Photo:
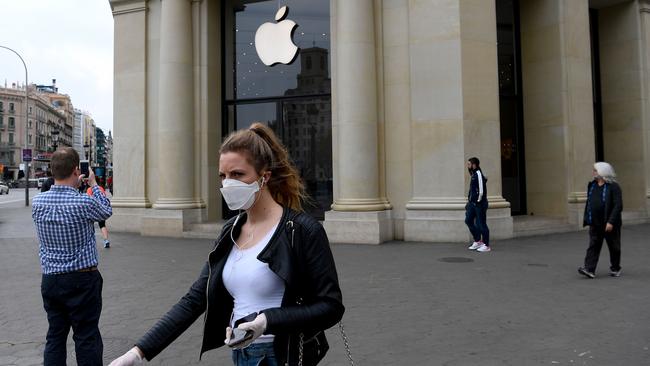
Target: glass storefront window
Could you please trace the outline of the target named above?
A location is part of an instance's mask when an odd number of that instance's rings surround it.
[[[332,150],[331,105],[329,0],[254,1],[229,0],[224,2],[223,20],[225,44],[224,65],[224,81],[225,105],[223,129],[225,135],[232,130],[246,128],[256,121],[264,123],[271,127],[286,146],[304,181],[311,200],[305,206],[306,211],[318,218],[323,219],[332,202]],[[256,29],[265,22],[275,22],[274,18],[279,6],[289,6],[288,18],[298,24],[294,31],[293,41],[301,49],[294,62],[289,65],[280,64],[270,67],[263,64],[256,52],[254,42]]]

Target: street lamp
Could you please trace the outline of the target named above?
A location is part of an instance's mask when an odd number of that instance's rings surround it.
[[[24,67],[25,71],[25,112],[24,116],[25,120],[25,148],[28,148],[28,84],[28,71],[24,60],[19,53],[12,49],[8,47],[0,45],[0,48],[2,48],[10,51],[17,55],[21,61]],[[29,162],[25,162],[25,206],[29,206]]]
[[[56,152],[58,145],[59,131],[57,130],[55,130],[51,132],[51,135],[53,147],[54,152]]]

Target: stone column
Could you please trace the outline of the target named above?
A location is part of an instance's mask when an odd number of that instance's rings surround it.
[[[333,67],[336,80],[332,98],[336,100],[336,142],[332,145],[338,147],[333,156],[338,156],[337,193],[332,206],[333,211],[326,212],[325,226],[331,241],[370,243],[377,243],[392,238],[392,225],[384,223],[390,217],[383,211],[390,208],[388,201],[380,196],[377,101],[377,82],[374,0],[335,0],[336,11],[335,22],[331,26],[336,28],[336,44],[331,45],[336,49]]]
[[[413,170],[413,184],[412,197],[406,206],[404,238],[411,241],[469,241],[469,233],[464,223],[468,176],[465,163],[469,157],[478,156],[485,174],[489,177],[488,188],[490,207],[487,215],[492,238],[512,237],[512,220],[508,203],[501,196],[499,104],[498,99],[495,1],[445,1],[445,6],[440,6],[440,0],[409,1],[410,102],[411,120],[411,155]]]
[[[589,24],[589,2],[585,0],[567,1],[563,0],[521,1],[521,33],[524,119],[525,130],[527,206],[530,215],[566,218],[572,225],[581,226],[586,192],[586,184],[591,178],[591,172],[595,157],[594,127]]]
[[[153,207],[157,209],[187,209],[204,207],[203,203],[196,195],[194,182],[195,178],[194,133],[194,109],[192,13],[192,8],[190,0],[162,0],[160,27],[160,70],[158,104],[159,116],[158,136],[159,150],[160,174],[157,178],[159,185],[159,197]]]
[[[114,138],[113,157],[115,194],[112,200],[114,210],[113,223],[126,231],[140,231],[140,218],[145,208],[151,207],[146,188],[147,181],[146,166],[148,157],[146,151],[146,142],[147,120],[145,111],[146,105],[146,68],[147,50],[146,43],[147,1],[111,0],[110,4],[113,12],[114,26]]]
[[[624,209],[623,223],[645,222],[648,218],[647,209],[647,186],[646,171],[650,162],[646,160],[648,124],[644,100],[646,92],[644,82],[645,56],[643,47],[645,38],[642,32],[647,15],[642,9],[647,9],[647,3],[626,2],[599,10],[599,20],[602,104],[603,112],[603,133],[605,161],[610,162],[614,167],[623,191]]]
[[[646,210],[649,217],[650,215],[650,0],[640,0],[639,5],[641,28],[641,40],[642,62],[643,62],[642,69],[643,76],[642,80],[643,86],[643,124],[644,156],[646,164],[644,164],[645,170]]]

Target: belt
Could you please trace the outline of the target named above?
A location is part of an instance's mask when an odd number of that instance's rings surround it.
[[[97,266],[93,266],[91,267],[83,268],[76,271],[74,272],[87,272],[98,271]]]

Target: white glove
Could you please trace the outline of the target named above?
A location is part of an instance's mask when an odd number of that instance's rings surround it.
[[[265,314],[261,313],[253,321],[240,324],[237,328],[247,331],[252,331],[253,333],[252,338],[240,344],[233,348],[242,349],[247,347],[263,334],[267,327],[267,320]],[[232,330],[229,326],[226,330],[226,337],[225,344],[228,344],[230,341]]]
[[[108,366],[129,366],[140,365],[144,362],[142,358],[135,347],[120,357],[112,361]]]

